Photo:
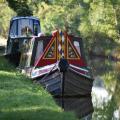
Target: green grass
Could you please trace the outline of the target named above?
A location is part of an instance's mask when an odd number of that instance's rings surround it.
[[[52,97],[49,93],[44,90],[41,86],[34,83],[32,83],[32,81],[30,79],[16,71],[16,70],[7,60],[2,57],[0,57],[0,120],[58,120],[56,119],[63,120],[74,120],[76,119],[74,114],[69,112],[64,112],[61,108],[57,106]]]

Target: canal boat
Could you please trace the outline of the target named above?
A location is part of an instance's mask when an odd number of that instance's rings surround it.
[[[41,31],[40,26],[40,22],[38,18],[31,16],[22,17],[16,16],[17,17],[13,17],[10,22],[9,32],[7,42],[6,52],[5,53],[7,58],[12,62],[17,65],[19,64],[21,47],[26,42],[30,39],[31,39],[32,36],[37,36]]]
[[[72,35],[67,34],[67,32],[63,32],[58,30],[56,30],[49,36],[45,36],[44,34],[40,34],[40,37],[36,36],[29,40],[23,47],[24,48],[21,52],[21,56],[19,66],[19,68],[23,69],[23,72],[27,73],[31,79],[32,78],[36,82],[40,84],[49,92],[55,96],[77,96],[79,95],[84,96],[91,95],[91,92],[93,83],[93,79],[90,70],[87,65],[84,54],[83,47],[82,39],[80,37],[76,37]]]

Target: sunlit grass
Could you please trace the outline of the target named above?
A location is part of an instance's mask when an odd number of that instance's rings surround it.
[[[41,86],[34,83],[28,78],[15,70],[14,66],[10,65],[7,60],[2,57],[0,57],[0,120],[58,120],[56,119],[63,120],[75,120],[75,117],[73,113],[64,112],[61,108],[57,106],[52,97],[48,92],[44,90]]]

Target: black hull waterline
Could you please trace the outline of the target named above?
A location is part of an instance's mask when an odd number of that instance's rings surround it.
[[[58,70],[55,71],[50,74],[45,75],[43,78],[39,77],[37,79],[38,82],[49,92],[55,96],[64,96],[68,97],[73,96],[87,96],[91,95],[92,86],[93,84],[93,80],[92,78],[87,76],[83,74],[78,73],[75,71],[69,68],[68,69],[66,72],[61,72]]]

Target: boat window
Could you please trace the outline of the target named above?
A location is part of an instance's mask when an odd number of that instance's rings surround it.
[[[51,45],[48,50],[45,54],[44,58],[47,59],[55,59],[56,55],[56,46],[55,48],[56,42],[54,41]]]
[[[78,41],[74,41],[74,45],[76,48],[79,54],[81,55],[80,49],[80,45]]]
[[[43,50],[43,40],[40,40],[38,43],[37,48],[35,60],[36,61],[42,56]]]
[[[33,34],[33,20],[31,19],[19,19],[18,22],[18,29],[19,27],[18,32],[18,36],[22,36],[31,35]]]
[[[34,23],[34,28],[33,32],[34,30],[34,35],[36,35],[37,36],[40,31],[40,29],[39,22],[35,20]]]
[[[13,21],[13,22],[10,29],[10,35],[11,37],[15,37],[17,34],[17,21]]]

